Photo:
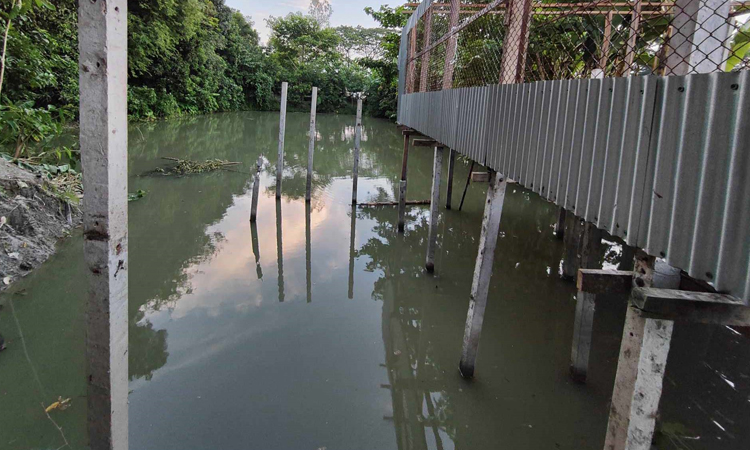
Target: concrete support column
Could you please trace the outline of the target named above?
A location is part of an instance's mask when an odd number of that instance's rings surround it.
[[[596,295],[589,293],[578,291],[576,299],[576,309],[570,371],[573,379],[580,382],[586,382],[592,339]],[[586,222],[583,226],[583,233],[578,241],[578,247],[575,258],[575,273],[577,274],[579,268],[594,269],[601,268],[602,238],[602,232],[591,223]],[[580,222],[578,218],[574,218],[576,222]]]
[[[507,183],[503,174],[491,172],[481,230],[478,253],[472,283],[470,302],[466,323],[459,369],[463,377],[470,378],[474,375],[479,343],[487,300],[499,230]]]
[[[434,272],[434,264],[437,241],[437,225],[439,213],[439,208],[440,188],[442,167],[443,151],[443,146],[436,146],[434,150],[433,175],[433,179],[431,195],[429,231],[427,253],[425,266],[427,271],[430,273]]]
[[[452,206],[452,196],[454,173],[456,155],[456,151],[450,148],[448,167],[447,185],[446,204],[446,209],[450,210]]]
[[[314,152],[317,135],[316,122],[317,92],[317,87],[313,87],[312,93],[309,133],[308,161],[306,183],[306,192],[305,199],[308,203],[311,199],[312,187]]]
[[[278,147],[277,169],[276,192],[276,198],[281,199],[281,191],[284,163],[285,130],[286,120],[287,101],[288,83],[286,82],[282,82],[282,86],[280,110],[279,142]]]
[[[623,335],[604,448],[608,450],[650,450],[662,388],[673,328],[673,321],[644,318],[637,308],[631,305],[628,309]]]
[[[80,111],[80,142],[85,195],[83,201],[84,256],[88,270],[89,283],[86,324],[88,434],[91,448],[97,450],[128,450],[128,277],[127,156],[128,134],[127,107],[127,0],[111,0],[107,2],[80,1],[78,12]]]

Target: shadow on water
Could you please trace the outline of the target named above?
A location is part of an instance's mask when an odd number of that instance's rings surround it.
[[[558,278],[563,245],[553,237],[554,208],[527,191],[511,186],[506,201],[475,380],[462,381],[457,370],[484,200],[484,185],[471,185],[463,212],[441,210],[435,276],[423,273],[428,225],[426,207],[409,208],[406,233],[397,233],[395,208],[351,208],[351,175],[354,117],[320,115],[318,121],[313,201],[304,203],[308,116],[289,114],[282,201],[275,201],[275,159],[279,118],[274,114],[242,112],[131,126],[130,136],[130,191],[144,189],[148,195],[130,206],[130,447],[136,449],[488,449],[602,449],[623,323],[625,299],[612,297],[598,303],[588,385],[573,384],[567,376],[575,305],[573,285]],[[0,328],[10,347],[0,355],[0,449],[86,447],[84,341],[84,304],[87,294],[79,231],[46,265],[0,297]],[[660,449],[740,449],[750,438],[742,419],[750,414],[750,344],[748,338],[727,328],[677,325],[665,381],[656,445]],[[360,201],[392,200],[400,174],[402,138],[391,123],[365,119],[358,195]],[[214,158],[243,162],[236,170],[173,178],[152,174],[166,156],[200,160]],[[416,148],[410,153],[409,198],[430,197],[432,151]],[[251,169],[260,154],[265,155],[257,224],[249,224]],[[469,167],[463,160],[457,166],[454,204],[458,202]],[[71,408],[46,415],[43,408],[60,397],[73,399]],[[606,260],[616,264],[616,246],[612,246]]]

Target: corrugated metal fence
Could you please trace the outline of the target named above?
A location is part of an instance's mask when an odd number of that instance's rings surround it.
[[[661,77],[654,76],[599,79],[548,81],[525,84],[489,86],[400,95],[398,121],[497,171],[603,229],[689,273],[693,277],[711,282],[717,289],[750,301],[750,71],[735,73]]]

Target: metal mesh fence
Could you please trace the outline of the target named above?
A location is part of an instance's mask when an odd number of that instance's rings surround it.
[[[615,77],[653,74],[664,75],[682,75],[747,69],[750,65],[750,1],[708,0],[631,1],[620,0],[565,1],[515,0],[475,1],[469,0],[430,2],[407,36],[407,69],[406,92],[422,92],[462,87],[546,80]]]

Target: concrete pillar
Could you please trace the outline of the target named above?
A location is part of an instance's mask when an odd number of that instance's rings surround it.
[[[580,382],[585,382],[587,375],[591,346],[596,295],[594,294],[578,291],[576,299],[576,309],[570,371],[572,378]],[[580,239],[576,268],[576,275],[579,268],[594,269],[601,268],[602,238],[602,233],[594,224],[586,222],[583,228],[583,234]]]
[[[305,199],[308,203],[311,199],[313,170],[313,164],[315,145],[317,136],[316,123],[317,91],[317,87],[313,87],[312,94],[310,119],[309,136],[308,159]]]
[[[474,374],[478,348],[491,278],[494,259],[494,254],[497,242],[507,182],[501,174],[492,172],[490,178],[487,194],[479,244],[479,248],[472,283],[470,302],[466,323],[459,369],[463,377],[471,378]]]
[[[282,88],[280,110],[279,142],[278,149],[276,191],[276,198],[281,199],[281,190],[283,174],[284,162],[285,129],[286,121],[287,101],[288,83],[286,82],[282,82]]]
[[[128,450],[128,276],[127,157],[128,135],[127,108],[127,1],[111,0],[107,2],[80,2],[78,14],[80,114],[80,142],[85,195],[83,201],[84,256],[88,271],[89,285],[86,324],[88,434],[91,448],[97,450]]]
[[[605,441],[605,450],[650,450],[662,388],[673,328],[673,321],[646,318],[631,303],[628,307],[621,346]],[[635,271],[635,286],[663,288],[670,286],[660,285],[660,279],[654,277],[655,258],[639,252],[636,258]]]
[[[434,272],[434,261],[437,242],[437,225],[439,213],[439,203],[443,153],[443,147],[437,145],[434,150],[433,175],[433,179],[431,195],[429,231],[427,253],[425,266],[427,271],[430,273]]]
[[[693,46],[691,56],[692,73],[701,74],[723,71],[727,53],[726,42],[728,38],[730,29],[729,22],[729,15],[731,7],[731,2],[727,0],[699,0],[699,5],[696,17],[695,31],[693,35]]]
[[[450,210],[452,206],[452,193],[453,187],[454,171],[456,155],[456,151],[450,148],[448,169],[447,184],[446,205],[446,209]]]
[[[352,203],[353,205],[357,204],[358,177],[358,173],[360,157],[360,153],[362,129],[362,100],[361,98],[357,100],[357,107],[355,131],[354,159],[352,179],[353,177]]]
[[[405,222],[405,215],[407,183],[407,171],[409,147],[409,135],[404,133],[404,144],[402,160],[401,180],[399,186],[399,199],[398,222],[398,231],[402,233],[404,232]]]
[[[637,308],[629,305],[624,329],[604,448],[608,450],[650,450],[663,385],[663,381],[673,328],[673,322],[669,320],[660,320],[645,318]]]

